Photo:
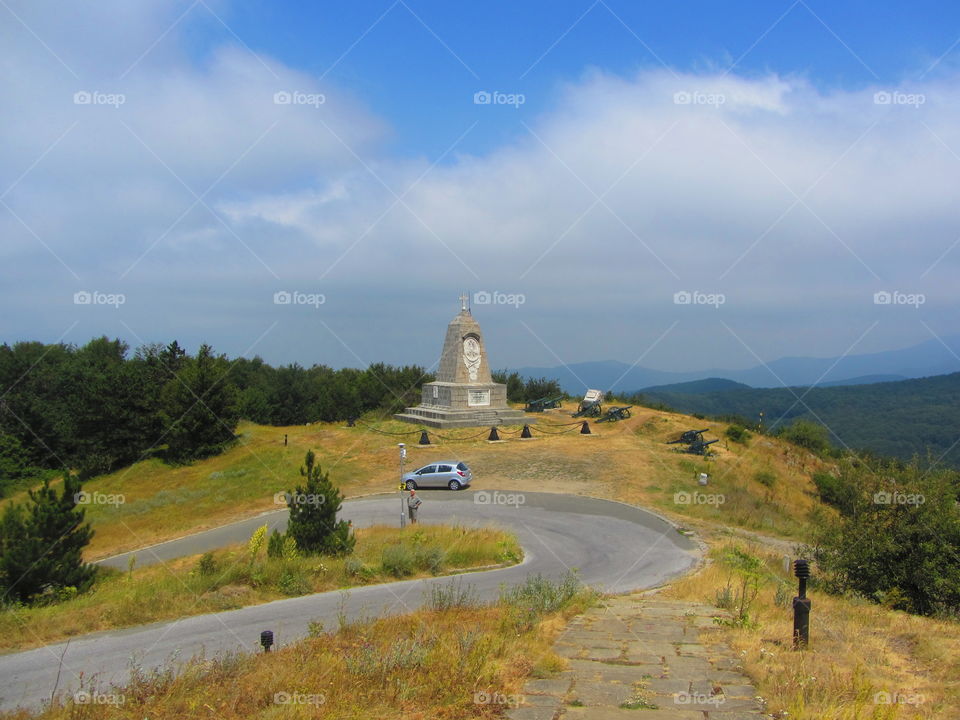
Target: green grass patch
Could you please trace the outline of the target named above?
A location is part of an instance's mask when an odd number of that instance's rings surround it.
[[[102,568],[91,590],[59,603],[45,606],[8,606],[0,612],[0,649],[26,648],[85,633],[243,607],[282,598],[413,577],[436,575],[461,569],[503,563],[505,555],[519,560],[523,553],[513,536],[498,529],[432,525],[403,530],[379,526],[357,530],[358,541],[354,554],[343,558],[319,557],[269,558],[264,547],[252,560],[246,543],[210,553],[126,572]]]

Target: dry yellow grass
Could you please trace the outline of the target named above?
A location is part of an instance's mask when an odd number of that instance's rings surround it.
[[[618,423],[592,424],[594,436],[584,438],[576,431],[554,434],[541,433],[534,427],[535,440],[516,440],[517,427],[509,442],[489,444],[484,437],[456,440],[477,435],[477,428],[440,433],[452,440],[424,448],[416,445],[418,434],[402,437],[381,434],[361,426],[350,428],[335,423],[273,428],[242,422],[239,442],[222,455],[185,466],[171,467],[153,459],[87,482],[86,491],[124,495],[123,505],[88,505],[87,515],[97,532],[86,554],[89,559],[105,557],[278,508],[273,495],[294,485],[306,450],[314,449],[322,466],[348,497],[395,489],[398,475],[397,440],[408,442],[407,470],[438,457],[454,456],[467,461],[475,472],[475,489],[513,489],[589,495],[652,507],[686,525],[721,524],[784,537],[802,536],[808,511],[815,505],[808,473],[821,465],[812,455],[771,439],[755,436],[747,447],[720,439],[710,460],[683,454],[664,442],[685,429],[711,427],[708,436],[722,438],[726,424],[693,419],[686,416],[637,408],[633,418]],[[674,493],[693,490],[724,495],[723,505],[675,504]],[[538,414],[539,423],[548,431],[566,430],[555,425],[573,422],[565,410]],[[368,421],[385,432],[416,432],[416,427],[394,421]],[[772,472],[778,479],[771,489],[755,480],[759,471]],[[693,478],[702,470],[712,475],[709,488],[698,488]]]
[[[426,525],[402,529],[380,526],[358,529],[356,550],[348,557],[308,557],[285,559],[266,557],[265,548],[251,561],[246,544],[221,549],[211,555],[210,573],[199,572],[197,555],[127,572],[99,577],[91,590],[60,603],[33,607],[10,606],[0,609],[0,650],[26,649],[88,633],[257,605],[290,596],[330,591],[347,587],[443,574],[469,568],[520,562],[523,553],[513,536],[495,528],[472,528],[437,525]],[[383,556],[386,550],[405,549],[409,567],[400,569]]]
[[[812,599],[810,646],[804,651],[792,650],[792,608],[789,601],[796,593],[796,579],[782,572],[782,556],[760,545],[738,542],[738,546],[764,559],[769,572],[751,611],[756,627],[730,627],[724,630],[728,643],[742,654],[743,668],[753,680],[774,716],[802,720],[932,720],[960,718],[960,624],[915,616],[857,600],[831,596],[817,591],[807,592]],[[719,559],[692,575],[677,581],[663,592],[668,597],[715,603],[719,592],[735,574]],[[775,604],[776,588],[782,581],[787,605]],[[710,555],[718,557],[734,544],[720,541]]]
[[[172,673],[141,673],[126,687],[94,690],[95,701],[80,705],[71,699],[36,716],[26,712],[8,714],[8,718],[80,719],[108,717],[136,720],[180,720],[184,718],[325,718],[338,719],[394,718],[405,720],[484,718],[500,717],[506,707],[517,704],[529,675],[548,676],[566,663],[551,650],[552,641],[568,617],[584,610],[591,601],[589,595],[578,595],[558,611],[547,614],[531,626],[521,622],[510,604],[423,611],[413,615],[348,626],[267,654],[241,656],[189,663],[175,679]]]
[[[87,483],[87,489],[126,494],[127,502],[120,510],[93,506],[89,516],[97,531],[90,557],[103,556],[275,508],[272,494],[293,484],[306,449],[315,449],[323,466],[349,497],[396,488],[398,439],[408,443],[407,469],[440,457],[458,456],[474,469],[476,489],[543,491],[590,495],[653,508],[681,524],[696,529],[713,549],[729,546],[732,534],[754,553],[770,553],[773,566],[794,541],[807,539],[810,511],[821,509],[809,475],[827,464],[806,452],[767,437],[754,436],[745,447],[724,439],[725,424],[635,407],[633,419],[615,424],[592,424],[595,435],[537,433],[535,440],[488,444],[485,437],[457,440],[478,433],[475,429],[442,432],[450,439],[437,446],[418,448],[416,435],[398,437],[332,424],[274,429],[243,423],[241,442],[222,456],[181,468],[168,468],[153,460]],[[756,628],[728,629],[728,640],[743,653],[744,667],[779,717],[842,720],[909,718],[960,718],[960,624],[910,616],[865,603],[814,593],[812,647],[803,654],[790,650],[791,609],[774,604],[774,586],[765,587],[755,607]],[[679,580],[666,592],[677,597],[713,602],[730,573],[715,563],[691,577]],[[664,442],[686,429],[707,427],[721,441],[713,445],[715,456],[707,460],[679,453]],[[477,717],[477,708],[438,711],[437,700],[411,691],[400,717]],[[724,504],[676,504],[673,495],[681,491],[724,495]],[[545,430],[558,431],[552,425],[571,422],[568,412],[551,411],[537,417]],[[367,419],[380,430],[411,433],[413,425]],[[225,709],[215,705],[204,712],[240,718],[235,693]],[[914,704],[874,703],[878,691],[903,700],[924,700]],[[776,479],[771,488],[756,480],[758,472],[772,473]],[[699,488],[694,480],[699,471],[711,474],[710,485]],[[363,717],[379,715],[380,698]],[[357,708],[339,707],[347,718]],[[366,698],[358,684],[350,692]]]

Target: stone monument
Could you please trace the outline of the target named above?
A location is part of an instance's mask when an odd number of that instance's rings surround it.
[[[421,403],[394,416],[398,420],[439,428],[446,428],[530,423],[522,411],[511,408],[507,405],[506,385],[493,382],[480,327],[469,309],[466,295],[461,295],[461,310],[448,326],[437,374],[437,380],[423,385]]]

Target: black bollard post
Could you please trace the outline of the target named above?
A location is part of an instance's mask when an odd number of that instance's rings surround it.
[[[591,431],[588,420],[583,422],[580,432],[581,435],[590,435]]]
[[[520,438],[531,438],[532,434],[529,425],[525,424],[521,433]]]
[[[810,575],[809,564],[807,560],[799,559],[794,562],[794,572],[799,581],[798,596],[793,599],[794,618],[793,633],[793,649],[803,649],[809,644],[809,616],[811,608],[811,601],[806,596],[806,583]]]
[[[488,441],[499,441],[500,439],[496,426],[491,426],[490,433],[488,437]]]
[[[274,641],[273,632],[269,630],[261,631],[260,638],[260,642],[265,652],[269,652],[272,645]]]
[[[419,442],[420,445],[429,445],[431,444],[426,430],[421,430],[421,436]]]
[[[286,434],[284,434],[284,446],[287,446],[288,444],[288,435]]]

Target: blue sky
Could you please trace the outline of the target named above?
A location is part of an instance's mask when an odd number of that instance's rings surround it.
[[[898,83],[927,71],[932,63],[956,44],[960,30],[960,6],[946,2],[734,2],[522,2],[462,3],[458,2],[377,2],[272,3],[255,2],[228,9],[224,19],[251,48],[355,90],[377,114],[389,117],[395,133],[389,148],[397,152],[439,155],[478,115],[470,87],[525,94],[526,103],[516,112],[483,119],[482,126],[460,147],[467,152],[487,152],[517,133],[515,121],[548,110],[559,88],[594,67],[617,75],[664,66],[680,70],[733,69],[744,75],[800,73],[822,88],[860,88],[877,82]]]
[[[960,8],[951,3],[781,2],[700,3],[554,2],[492,3],[407,2],[243,3],[222,0],[73,3],[9,0],[0,9],[1,131],[9,141],[0,148],[0,304],[4,309],[0,341],[82,342],[101,334],[142,342],[210,343],[230,355],[259,354],[269,361],[359,366],[373,361],[434,363],[461,290],[495,300],[475,307],[496,366],[547,365],[610,358],[663,369],[749,366],[779,357],[873,352],[955,335],[960,229],[955,210],[960,158]],[[477,93],[498,93],[491,104],[477,104]]]

